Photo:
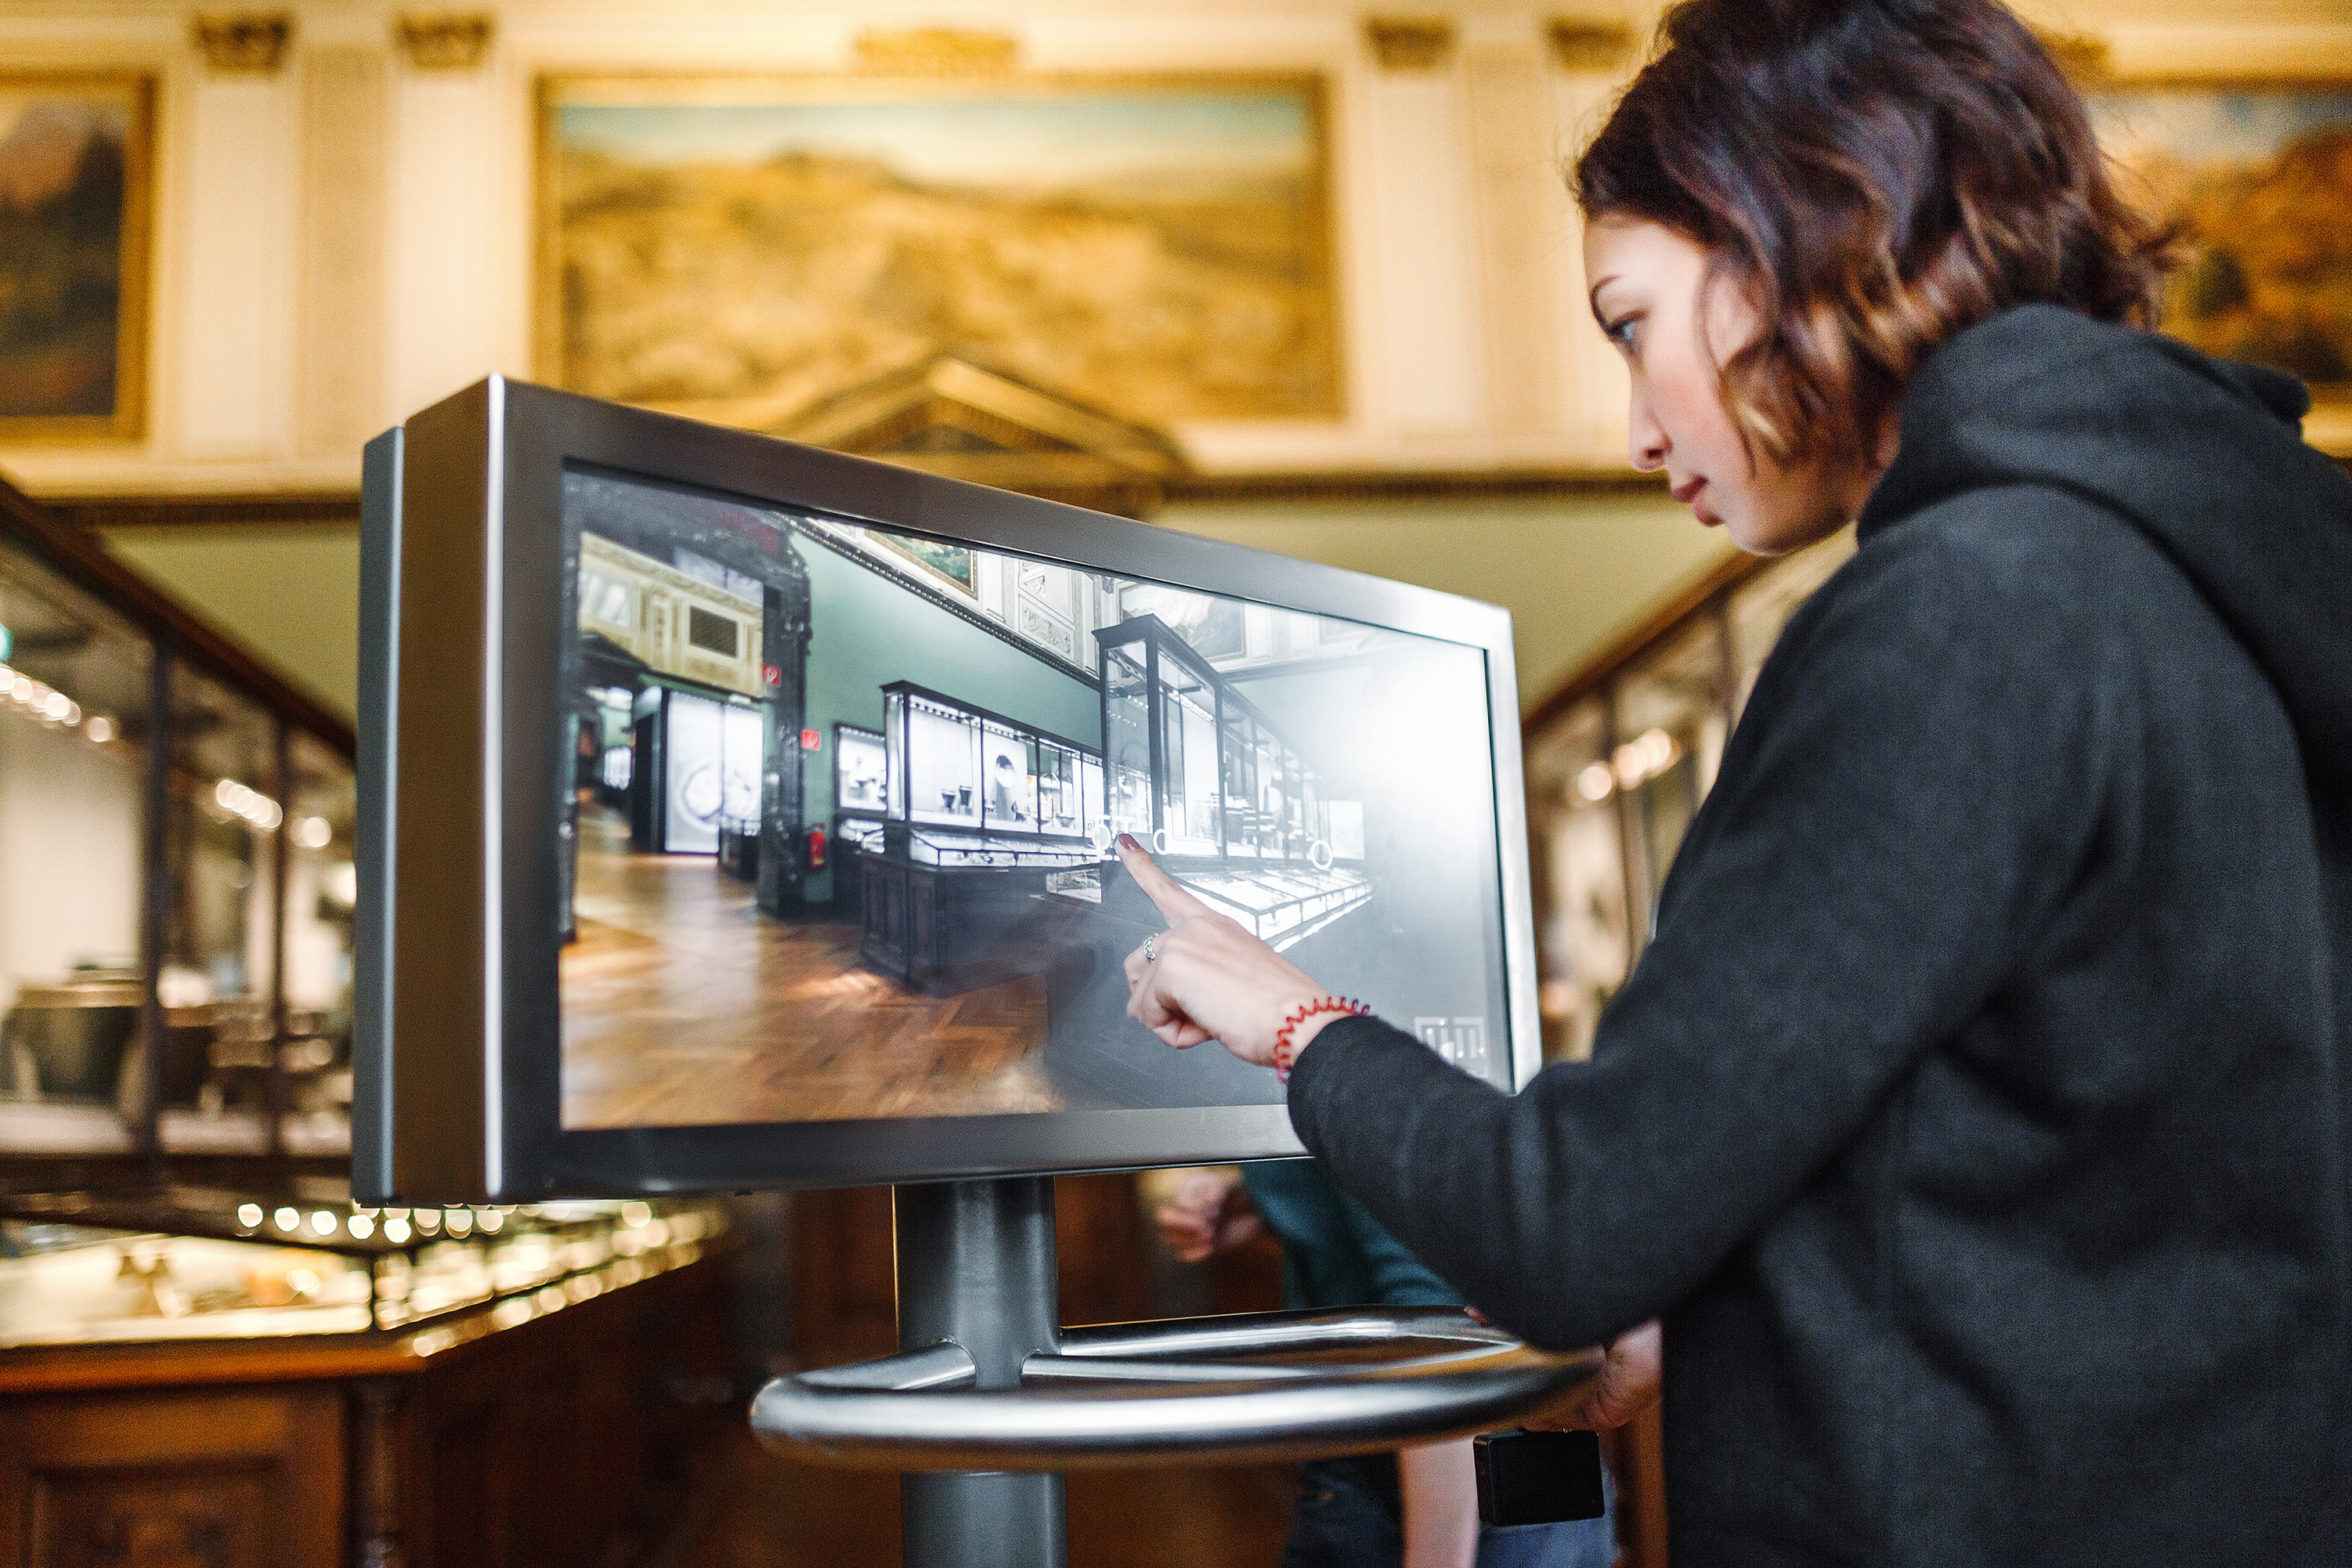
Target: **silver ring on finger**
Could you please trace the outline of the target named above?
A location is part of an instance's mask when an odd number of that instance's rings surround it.
[[[1156,963],[1155,934],[1147,934],[1142,946],[1143,954],[1148,964]]]

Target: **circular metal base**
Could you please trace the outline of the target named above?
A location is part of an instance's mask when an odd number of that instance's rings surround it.
[[[1504,1427],[1599,1373],[1601,1352],[1540,1352],[1454,1310],[1410,1308],[1260,1314],[1063,1331],[1057,1349],[1025,1357],[1019,1388],[976,1389],[974,1361],[953,1339],[874,1361],[772,1381],[754,1401],[751,1423],[764,1442],[807,1458],[846,1467],[898,1470],[1059,1470],[1233,1460],[1292,1460],[1386,1449]]]

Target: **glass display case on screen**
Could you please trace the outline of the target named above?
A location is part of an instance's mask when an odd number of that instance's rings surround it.
[[[887,751],[882,733],[845,722],[835,723],[835,807],[839,812],[879,817],[887,812]]]
[[[1322,797],[1315,772],[1235,685],[1158,616],[1147,614],[1095,633],[1103,647],[1105,733],[1111,737],[1114,825],[1169,856],[1298,860],[1328,871],[1338,858],[1361,859],[1360,802],[1348,819],[1359,826],[1351,853],[1342,858],[1331,837],[1330,803]]]

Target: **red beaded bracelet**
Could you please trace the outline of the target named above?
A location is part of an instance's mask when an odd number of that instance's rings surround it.
[[[1302,1005],[1288,1016],[1276,1035],[1272,1058],[1278,1081],[1286,1082],[1295,1058],[1295,1052],[1291,1044],[1293,1031],[1308,1017],[1326,1013],[1336,1013],[1360,1016],[1370,1015],[1371,1009],[1360,1001],[1328,994]]]

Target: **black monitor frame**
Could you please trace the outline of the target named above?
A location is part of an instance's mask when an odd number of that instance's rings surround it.
[[[555,719],[564,635],[562,479],[567,468],[591,468],[880,527],[1447,640],[1485,653],[1512,1085],[1524,1085],[1539,1063],[1532,919],[1510,616],[1496,606],[895,467],[493,377],[424,411],[368,446],[364,480],[360,741],[361,828],[353,1189],[363,1203],[528,1202],[552,1195],[817,1187],[1248,1160],[1301,1153],[1283,1105],[584,1131],[561,1128],[557,952],[559,797],[569,762]]]

